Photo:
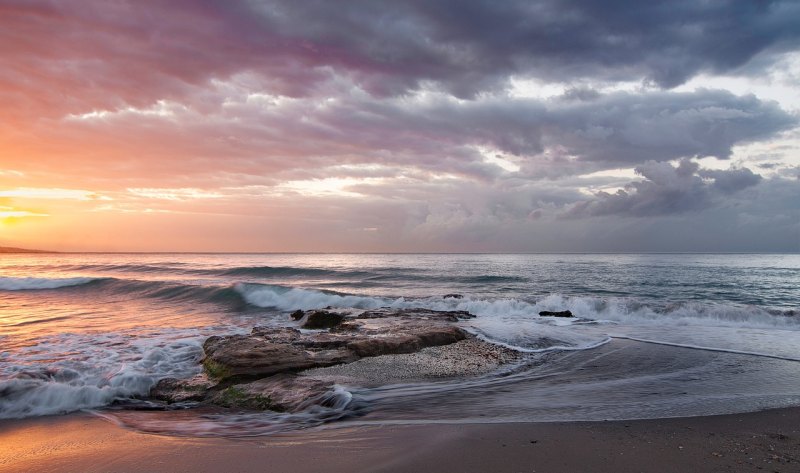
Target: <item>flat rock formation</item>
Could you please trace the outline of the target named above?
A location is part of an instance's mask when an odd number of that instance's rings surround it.
[[[158,382],[150,392],[150,397],[170,403],[183,402],[201,402],[232,408],[294,412],[306,409],[310,406],[338,402],[333,394],[334,384],[345,382],[371,386],[413,379],[424,379],[482,374],[518,358],[516,352],[478,340],[455,324],[460,320],[475,317],[465,311],[438,311],[423,309],[329,310],[295,311],[291,315],[299,327],[254,327],[251,333],[209,337],[204,344],[204,373],[188,380],[164,379]]]
[[[331,381],[337,384],[353,384],[371,387],[392,384],[481,375],[498,368],[503,365],[519,361],[521,355],[517,351],[471,337],[452,344],[425,348],[415,353],[379,356],[360,359],[352,363],[313,369],[303,372],[304,376]]]

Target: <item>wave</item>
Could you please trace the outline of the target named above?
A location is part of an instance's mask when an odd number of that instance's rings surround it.
[[[245,283],[234,284],[234,289],[242,296],[247,303],[258,307],[279,309],[284,311],[317,309],[329,306],[343,308],[373,309],[385,306],[394,306],[405,301],[401,298],[393,301],[386,299],[374,297],[342,294],[332,292],[272,285]]]
[[[532,300],[513,298],[475,298],[467,295],[460,299],[436,297],[416,298],[393,298],[365,296],[276,285],[241,283],[233,286],[248,304],[264,308],[273,308],[286,311],[300,309],[304,310],[327,307],[370,309],[381,307],[400,308],[422,307],[437,310],[463,310],[479,316],[492,317],[538,317],[538,312],[545,311],[571,310],[576,319],[547,319],[550,323],[570,325],[580,318],[601,321],[671,324],[698,324],[760,328],[800,328],[800,318],[792,317],[793,311],[780,312],[778,316],[763,308],[728,304],[711,304],[696,302],[686,302],[662,305],[648,304],[633,298],[614,298],[570,296],[555,294]]]
[[[305,403],[305,409],[292,413],[285,413],[269,411],[255,412],[209,412],[199,416],[187,416],[178,411],[156,412],[107,411],[96,414],[121,426],[144,432],[165,435],[196,437],[227,437],[240,438],[289,432],[313,427],[358,415],[359,406],[354,402],[352,393],[340,385],[334,385],[331,390],[317,397],[308,399]]]
[[[224,276],[245,277],[335,277],[335,276],[352,278],[361,277],[369,277],[372,273],[361,271],[344,271],[316,268],[297,267],[285,266],[253,266],[251,267],[237,267],[224,270],[218,273]]]
[[[238,283],[231,285],[205,285],[166,281],[152,281],[129,279],[77,277],[69,278],[29,278],[1,277],[0,290],[22,290],[55,289],[78,291],[96,291],[160,299],[172,302],[206,302],[222,304],[235,309],[243,309],[248,306],[286,311],[333,307],[364,309],[387,307],[398,309],[420,307],[436,310],[464,310],[481,317],[499,317],[513,325],[510,319],[538,317],[540,311],[570,310],[577,319],[547,319],[550,324],[570,325],[580,318],[603,322],[663,325],[705,325],[726,327],[800,329],[800,317],[795,317],[796,310],[777,311],[757,306],[690,301],[665,304],[646,302],[630,297],[572,296],[553,294],[537,298],[484,298],[465,295],[461,298],[423,297],[379,297],[274,284]]]
[[[157,380],[166,377],[187,377],[199,371],[198,364],[203,355],[199,340],[187,339],[174,341],[163,346],[155,346],[145,349],[136,362],[114,364],[112,355],[109,360],[101,357],[92,365],[65,362],[51,366],[33,367],[19,367],[17,373],[9,379],[0,380],[0,419],[16,418],[67,413],[79,410],[106,406],[114,402],[145,397]],[[87,335],[80,335],[81,343],[88,343],[91,337]]]
[[[222,305],[235,310],[241,310],[247,307],[246,302],[233,286],[189,284],[169,281],[150,281],[109,278],[105,278],[90,285],[78,288],[74,290],[89,290],[109,294],[117,294],[142,298],[158,299],[166,302],[191,304],[200,303],[212,303]]]
[[[115,272],[132,272],[155,273],[194,272],[197,271],[178,267],[174,265],[140,264],[86,264],[82,265],[76,265],[63,267],[62,269],[77,271],[92,271]]]
[[[459,280],[464,282],[473,284],[490,283],[508,283],[527,282],[529,278],[514,276],[488,275],[484,275],[480,276],[477,276],[461,278]]]
[[[0,277],[0,290],[10,291],[29,290],[35,290],[56,289],[64,287],[78,286],[100,280],[102,278],[81,277],[59,278],[16,277]]]
[[[137,298],[151,298],[173,303],[213,303],[225,306],[234,310],[244,310],[248,305],[240,293],[232,285],[204,285],[165,281],[153,281],[130,279],[122,279],[110,277],[101,278],[77,277],[74,278],[0,278],[0,290],[14,291],[56,289],[66,296],[86,296],[87,292],[93,295],[101,295],[105,294],[120,295]]]

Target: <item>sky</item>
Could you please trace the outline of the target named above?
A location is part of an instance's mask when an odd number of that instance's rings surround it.
[[[695,0],[666,2],[561,0],[247,1],[0,0],[0,244],[67,251],[397,252],[800,252],[800,1]]]

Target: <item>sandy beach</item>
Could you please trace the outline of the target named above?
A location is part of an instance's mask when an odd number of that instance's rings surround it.
[[[743,414],[702,417],[608,422],[396,425],[318,429],[287,435],[241,439],[199,439],[156,436],[129,431],[90,414],[0,422],[0,472],[272,472],[314,472],[324,470],[332,472],[574,472],[587,471],[610,472],[749,471],[800,472],[800,407]]]

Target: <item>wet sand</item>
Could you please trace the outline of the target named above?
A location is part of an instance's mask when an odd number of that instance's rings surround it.
[[[0,422],[0,472],[318,472],[537,472],[668,472],[699,471],[710,472],[747,471],[800,472],[800,407],[743,414],[687,418],[602,422],[377,426],[313,430],[287,435],[242,439],[196,439],[156,436],[129,431],[89,414]]]

